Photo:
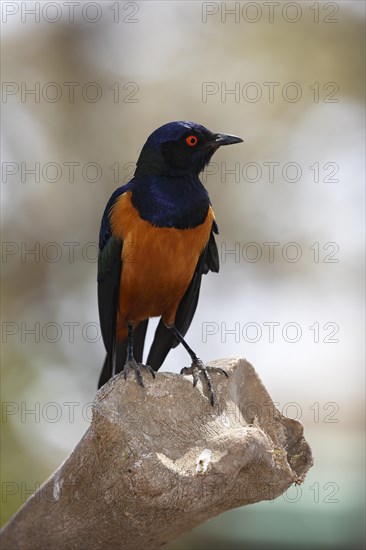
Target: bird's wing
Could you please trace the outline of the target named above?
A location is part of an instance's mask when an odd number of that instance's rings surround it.
[[[127,353],[127,341],[117,342],[116,336],[117,328],[117,316],[119,301],[122,267],[122,257],[123,241],[112,234],[109,216],[111,209],[118,198],[126,190],[125,186],[120,188],[113,194],[106,207],[102,220],[99,239],[98,272],[98,303],[101,331],[107,354],[98,385],[98,389],[115,373],[120,372],[125,364]],[[134,330],[134,354],[137,361],[141,362],[148,321],[144,321]]]
[[[200,256],[192,279],[179,305],[175,320],[175,326],[184,337],[188,330],[193,318],[198,302],[202,276],[210,271],[219,272],[219,259],[217,247],[215,240],[214,233],[218,233],[217,225],[214,220],[209,241]],[[147,360],[147,364],[157,371],[162,364],[170,350],[178,345],[177,340],[161,319],[156,330],[153,342]]]
[[[110,236],[103,249],[99,251],[98,260],[98,299],[99,315],[102,335],[105,347],[109,355],[115,353],[116,333],[116,323],[119,298],[120,284],[122,265],[121,255],[123,246],[123,241],[113,236]]]

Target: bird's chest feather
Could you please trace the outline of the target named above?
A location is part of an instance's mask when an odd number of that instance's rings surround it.
[[[209,206],[206,218],[203,223],[194,228],[184,229],[179,229],[172,227],[157,227],[142,219],[131,201],[131,192],[125,192],[116,202],[110,216],[113,235],[123,239],[122,262],[122,294],[120,298],[123,302],[123,309],[130,310],[133,302],[136,309],[141,309],[138,304],[149,309],[149,315],[161,315],[164,309],[170,307],[171,302],[181,298],[189,284],[191,280],[200,255],[209,238],[214,218],[213,210]]]

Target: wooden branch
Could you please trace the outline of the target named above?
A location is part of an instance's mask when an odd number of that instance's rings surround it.
[[[212,373],[217,403],[214,408],[210,405],[206,386],[199,382],[197,388],[192,388],[192,378],[170,373],[158,373],[155,380],[144,374],[145,388],[139,387],[131,375],[126,382],[122,375],[117,375],[97,393],[94,403],[92,423],[85,435],[69,457],[29,500],[3,529],[1,537],[1,548],[5,550],[28,549],[47,550],[51,548],[73,550],[155,549],[211,518],[232,508],[278,497],[292,484],[302,482],[312,463],[311,451],[303,436],[303,429],[300,423],[285,417],[276,409],[253,367],[243,359],[232,358],[214,361],[211,366],[226,368],[229,379],[218,373]]]

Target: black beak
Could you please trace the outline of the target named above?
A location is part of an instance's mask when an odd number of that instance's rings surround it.
[[[218,133],[214,135],[214,143],[219,146],[221,146],[239,143],[243,142],[243,139],[237,136],[226,134]]]

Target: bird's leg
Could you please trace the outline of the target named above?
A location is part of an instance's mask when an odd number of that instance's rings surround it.
[[[214,406],[215,400],[212,381],[208,371],[215,372],[219,372],[223,374],[228,378],[228,374],[225,370],[221,368],[209,367],[205,366],[203,362],[197,356],[187,343],[184,338],[174,325],[167,326],[173,334],[179,343],[180,342],[182,344],[189,354],[192,360],[191,368],[185,367],[181,370],[181,374],[185,375],[188,374],[193,374],[193,386],[197,386],[196,385],[199,379],[199,374],[202,373],[206,381],[208,388],[210,396],[211,405]]]
[[[141,369],[147,369],[152,375],[155,379],[155,373],[151,367],[147,365],[137,363],[134,357],[133,348],[133,323],[128,322],[128,338],[127,355],[126,361],[123,370],[125,381],[129,372],[134,371],[135,375],[137,381],[140,386],[144,387],[143,379]]]

